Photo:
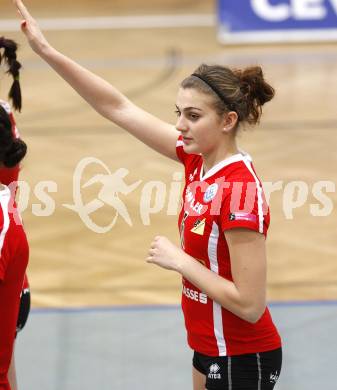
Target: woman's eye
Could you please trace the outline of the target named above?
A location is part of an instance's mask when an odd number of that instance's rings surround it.
[[[175,114],[179,117],[181,114],[182,113],[178,110],[175,110]]]
[[[191,120],[195,120],[199,119],[200,116],[197,114],[195,114],[191,113],[190,116]]]

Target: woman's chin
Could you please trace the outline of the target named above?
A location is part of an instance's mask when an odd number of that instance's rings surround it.
[[[190,154],[199,154],[200,152],[195,144],[185,144],[185,142],[183,146],[185,153]]]

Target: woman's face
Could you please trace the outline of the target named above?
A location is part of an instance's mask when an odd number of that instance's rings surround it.
[[[177,130],[180,131],[183,137],[184,147],[185,153],[206,155],[213,152],[219,147],[223,145],[224,131],[226,124],[226,116],[220,117],[212,106],[212,97],[191,88],[186,89],[180,88],[178,93],[176,105],[178,118],[176,125]]]

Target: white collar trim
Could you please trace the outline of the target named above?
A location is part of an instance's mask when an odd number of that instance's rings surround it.
[[[202,164],[200,172],[200,181],[206,180],[207,179],[212,176],[226,166],[236,162],[242,161],[245,159],[249,161],[250,162],[252,162],[252,159],[250,155],[249,155],[245,152],[241,150],[240,149],[240,153],[238,153],[221,161],[214,166],[208,171],[206,173],[204,176],[202,176],[204,164]]]

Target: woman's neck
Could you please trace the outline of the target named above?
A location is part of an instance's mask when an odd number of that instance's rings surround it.
[[[209,154],[205,155],[203,155],[203,166],[204,174],[206,173],[213,167],[220,162],[238,153],[239,153],[239,151],[236,143],[234,139],[234,141],[224,146],[219,147],[213,152]]]

